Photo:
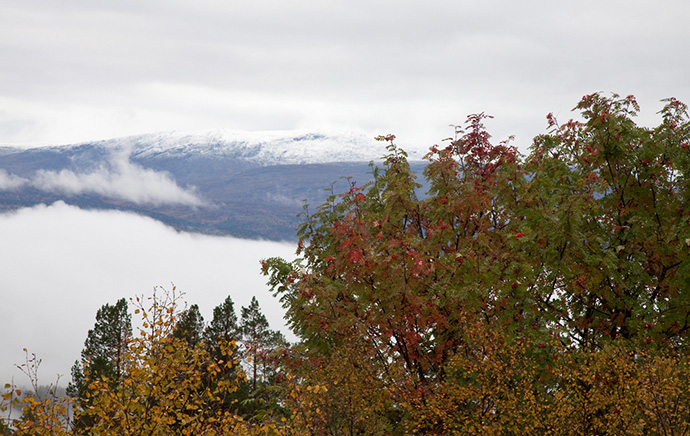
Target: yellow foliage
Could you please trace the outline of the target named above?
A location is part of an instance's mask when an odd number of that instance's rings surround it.
[[[164,293],[154,293],[150,300],[150,307],[138,307],[143,317],[141,334],[130,341],[123,359],[124,379],[114,390],[111,381],[99,379],[90,381],[89,389],[91,393],[92,407],[80,412],[89,416],[95,422],[89,430],[90,434],[155,435],[200,435],[234,431],[242,423],[238,418],[225,414],[222,405],[222,396],[237,389],[229,380],[221,380],[211,385],[204,378],[218,373],[218,367],[203,347],[191,347],[182,339],[174,337],[173,333],[177,320],[177,299],[174,294]],[[223,344],[228,360],[231,344]]]
[[[268,422],[250,425],[228,411],[224,404],[224,396],[237,390],[238,377],[220,377],[220,364],[233,366],[234,362],[232,355],[233,342],[219,343],[223,357],[221,361],[214,361],[203,346],[190,347],[185,341],[172,335],[179,312],[177,295],[158,288],[148,300],[148,307],[144,307],[145,299],[138,297],[132,302],[137,308],[134,312],[142,315],[142,330],[128,342],[123,359],[123,377],[117,383],[104,377],[90,380],[88,376],[90,404],[83,408],[72,405],[73,399],[39,399],[26,395],[21,401],[24,413],[22,420],[16,421],[13,429],[16,435],[63,435],[82,434],[70,427],[70,408],[75,407],[75,413],[88,416],[93,424],[84,431],[91,435],[219,435],[223,434],[246,435],[270,435],[277,434],[274,426]],[[35,384],[37,376],[33,373],[29,375]]]
[[[422,405],[418,402],[411,405],[412,431],[421,434],[465,435],[546,434],[555,435],[680,435],[690,431],[690,388],[687,384],[690,368],[686,356],[657,352],[636,350],[624,341],[614,342],[594,352],[565,348],[556,338],[546,346],[547,352],[534,353],[535,349],[543,350],[529,342],[506,343],[494,336],[495,349],[489,346],[479,355],[458,354],[449,360],[446,379],[438,384]]]

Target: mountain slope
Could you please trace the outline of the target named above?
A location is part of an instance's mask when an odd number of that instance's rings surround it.
[[[82,144],[26,149],[0,147],[0,212],[38,204],[64,201],[82,208],[114,209],[134,212],[152,217],[181,230],[214,234],[277,240],[293,240],[304,201],[315,206],[322,203],[329,193],[326,189],[333,185],[334,193],[345,192],[353,182],[361,186],[371,179],[369,161],[379,162],[386,152],[385,145],[367,137],[351,134],[326,134],[310,132],[278,132],[259,133],[216,131],[196,134],[174,133],[143,135]],[[422,161],[413,161],[412,165],[420,172],[423,167]]]

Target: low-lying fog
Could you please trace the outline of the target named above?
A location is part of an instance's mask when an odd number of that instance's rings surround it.
[[[294,259],[294,244],[179,233],[154,220],[136,215],[111,211],[85,211],[59,202],[49,206],[39,206],[0,216],[0,269],[0,317],[2,324],[0,335],[0,381],[3,385],[12,378],[19,385],[29,382],[14,365],[25,362],[24,347],[42,359],[39,375],[42,385],[54,382],[57,374],[62,374],[61,385],[66,386],[72,364],[79,358],[87,332],[94,324],[96,311],[105,303],[114,303],[120,298],[151,294],[154,286],[172,287],[171,282],[184,294],[188,304],[198,304],[205,321],[210,321],[213,308],[231,294],[238,317],[242,306],[247,305],[255,295],[273,328],[285,331],[282,307],[267,289],[265,277],[260,274],[260,259],[275,256]]]

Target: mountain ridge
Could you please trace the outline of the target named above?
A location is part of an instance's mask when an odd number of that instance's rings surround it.
[[[359,134],[304,131],[243,132],[223,130],[196,133],[169,132],[140,135],[84,143],[30,148],[0,147],[0,212],[61,201],[87,209],[112,209],[134,212],[154,218],[180,230],[255,239],[294,240],[303,204],[319,205],[325,201],[332,185],[334,193],[346,192],[353,182],[360,186],[372,180],[370,162],[380,166],[387,151],[385,144]],[[411,165],[420,171],[425,164],[411,159]]]
[[[70,144],[23,147],[8,145],[0,145],[0,155],[19,151],[40,150],[75,150],[85,146],[99,147],[112,151],[124,151],[134,157],[149,158],[173,154],[206,155],[221,157],[232,157],[267,165],[314,163],[325,163],[337,161],[364,161],[379,160],[387,153],[385,144],[361,133],[349,132],[337,132],[325,133],[320,131],[306,130],[250,131],[224,129],[217,129],[197,132],[174,131],[132,135],[101,140],[80,142]],[[415,160],[421,160],[421,154],[413,150],[410,157]]]

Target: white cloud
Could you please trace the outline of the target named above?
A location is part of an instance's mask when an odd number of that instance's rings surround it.
[[[88,193],[93,193],[113,198],[117,198],[139,204],[179,204],[197,206],[203,203],[194,192],[180,188],[169,175],[149,169],[143,168],[130,162],[125,155],[120,155],[113,158],[108,167],[102,166],[98,170],[87,173],[77,173],[68,170],[54,171],[42,170],[37,172],[31,182],[33,186],[45,191],[57,191],[73,195]]]
[[[151,204],[155,205],[170,204],[178,204],[192,206],[201,206],[203,202],[196,193],[194,187],[184,189],[180,187],[170,175],[139,166],[130,162],[128,156],[128,151],[124,150],[112,154],[109,160],[94,171],[81,173],[64,169],[59,171],[45,170],[38,170],[30,179],[8,173],[5,169],[0,169],[0,190],[9,191],[28,185],[47,192],[59,192],[67,195],[96,194],[106,197],[124,200],[137,204]]]
[[[113,303],[119,299],[150,294],[154,286],[170,287],[173,282],[191,304],[198,304],[206,321],[211,321],[213,308],[230,295],[235,303],[236,312],[256,295],[272,327],[284,329],[282,308],[277,300],[270,295],[260,272],[260,259],[275,256],[294,258],[295,244],[195,235],[177,232],[152,219],[120,212],[86,211],[59,202],[50,206],[39,206],[0,216],[0,239],[4,244],[0,252],[2,301],[0,313],[4,328],[0,358],[0,383],[5,383],[13,375],[16,382],[25,382],[24,378],[13,365],[24,361],[23,347],[44,359],[40,372],[41,382],[53,382],[56,374],[63,374],[68,378],[71,366],[78,358],[88,331],[93,325],[97,309],[106,303]]]
[[[28,183],[30,180],[8,173],[5,169],[0,169],[0,190],[4,190],[9,191],[16,189]]]

